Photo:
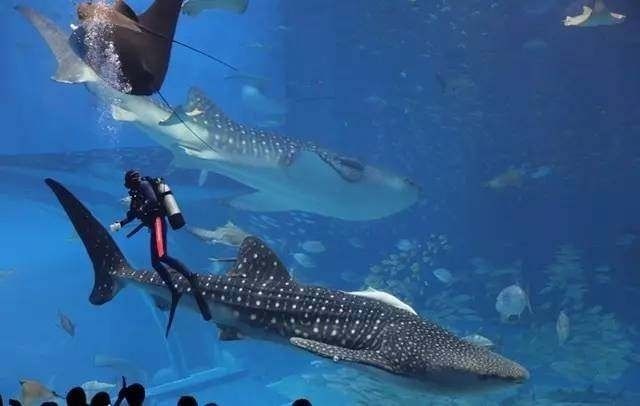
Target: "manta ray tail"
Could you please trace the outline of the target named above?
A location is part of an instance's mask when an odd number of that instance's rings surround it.
[[[101,305],[112,300],[121,288],[116,279],[112,277],[112,273],[120,272],[132,269],[113,239],[102,225],[80,201],[68,190],[55,180],[48,178],[44,181],[53,191],[72,223],[76,231],[80,237],[93,264],[94,272],[94,286],[89,298],[90,302],[95,305]]]

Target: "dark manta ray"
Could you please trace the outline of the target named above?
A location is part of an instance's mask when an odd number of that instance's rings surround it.
[[[462,340],[431,322],[412,313],[379,300],[314,286],[303,285],[291,277],[275,253],[257,237],[247,237],[242,244],[234,264],[226,275],[199,275],[200,285],[211,310],[213,320],[220,330],[220,340],[235,340],[247,337],[280,342],[333,360],[362,366],[366,371],[382,373],[385,380],[395,378],[407,385],[450,391],[468,391],[523,382],[530,376],[527,370],[519,364],[500,355]],[[123,287],[134,286],[149,292],[159,305],[170,300],[170,293],[155,272],[133,270],[110,235],[85,206],[64,187],[52,179],[45,180],[56,195],[85,245],[94,267],[95,283],[89,299],[92,304],[101,305],[111,301]],[[196,309],[189,285],[183,277],[173,272],[173,283],[184,294],[180,306]]]
[[[183,0],[157,0],[143,13],[138,15],[122,0],[116,0],[112,7],[106,4],[89,2],[80,4],[77,9],[80,26],[75,29],[70,39],[71,43],[78,54],[97,74],[111,86],[124,93],[135,95],[151,95],[159,91],[164,81],[169,63],[172,45],[175,42],[218,61],[234,69],[236,69],[214,57],[175,40],[174,36]]]

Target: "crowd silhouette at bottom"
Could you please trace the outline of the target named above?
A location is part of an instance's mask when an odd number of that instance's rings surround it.
[[[122,386],[117,397],[116,401],[112,404],[110,395],[106,392],[99,392],[92,397],[88,404],[86,392],[80,387],[74,387],[65,395],[66,406],[120,406],[124,400],[130,406],[143,406],[146,395],[145,389],[141,384],[137,383],[127,385],[124,376],[122,379]],[[188,395],[180,397],[177,403],[178,406],[198,406],[198,402],[194,396]],[[312,403],[306,399],[302,398],[294,401],[290,406],[312,406]],[[8,402],[9,406],[23,406],[19,400],[11,399]],[[40,406],[60,406],[57,402],[51,401],[42,402]],[[213,402],[208,402],[203,406],[223,406]],[[4,406],[2,397],[0,394],[0,406]]]

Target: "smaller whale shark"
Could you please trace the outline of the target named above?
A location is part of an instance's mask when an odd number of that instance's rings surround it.
[[[620,24],[625,20],[626,16],[616,13],[610,12],[603,0],[595,0],[592,8],[585,5],[582,8],[582,14],[574,16],[567,16],[564,21],[564,26],[592,27]]]
[[[186,0],[182,5],[182,12],[187,15],[192,16],[196,16],[205,10],[217,9],[231,12],[239,14],[243,14],[248,8],[249,0]]]
[[[529,373],[523,366],[498,354],[460,339],[434,323],[415,314],[397,299],[388,294],[378,299],[375,292],[348,293],[316,286],[302,284],[291,276],[277,255],[260,238],[249,236],[242,242],[234,263],[225,275],[197,275],[204,297],[211,311],[213,321],[219,328],[221,340],[237,340],[251,338],[276,342],[351,366],[358,366],[368,373],[382,374],[383,379],[412,387],[458,392],[483,390],[520,383],[529,378]],[[52,179],[45,179],[46,183],[56,196],[82,240],[93,265],[95,282],[88,301],[95,305],[102,305],[112,300],[125,287],[136,287],[150,294],[159,306],[170,299],[170,291],[155,273],[133,269],[107,231],[86,207],[64,186]],[[197,311],[193,292],[184,277],[171,269],[173,286],[184,295],[179,307]]]
[[[173,166],[220,174],[255,189],[254,193],[238,196],[227,203],[237,209],[268,212],[298,210],[351,221],[364,221],[383,218],[411,207],[420,198],[420,190],[416,184],[407,179],[311,143],[304,143],[288,137],[245,126],[234,121],[200,91],[194,88],[190,90],[187,101],[183,106],[169,109],[146,97],[122,93],[105,83],[70,47],[67,34],[51,21],[34,10],[26,7],[17,8],[40,33],[58,61],[58,68],[52,79],[65,83],[82,83],[102,101],[111,106],[114,119],[135,124],[151,138],[174,154]]]

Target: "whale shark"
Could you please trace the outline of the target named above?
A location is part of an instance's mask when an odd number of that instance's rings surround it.
[[[293,278],[275,253],[259,238],[250,235],[242,242],[234,263],[224,275],[197,275],[201,291],[212,314],[212,322],[218,326],[220,339],[230,341],[250,338],[276,342],[348,365],[358,366],[369,372],[381,373],[387,378],[409,386],[440,389],[444,391],[459,391],[482,390],[524,382],[529,378],[529,373],[523,366],[494,352],[467,342],[419,315],[374,298],[301,283]],[[80,237],[93,264],[94,285],[88,301],[95,305],[103,305],[113,300],[122,289],[130,287],[141,289],[151,295],[161,308],[170,300],[170,292],[155,272],[134,269],[104,227],[82,203],[63,185],[50,178],[44,181],[53,191]],[[190,286],[183,276],[172,270],[172,283],[184,295],[179,306],[197,311]]]
[[[574,16],[567,16],[563,22],[565,26],[588,27],[593,27],[620,24],[626,19],[627,16],[609,11],[603,0],[595,0],[592,7],[584,5],[582,7],[582,14]]]
[[[113,116],[116,120],[133,123],[139,127],[153,140],[173,153],[175,166],[220,174],[255,189],[253,193],[241,195],[227,203],[238,209],[267,212],[298,210],[351,221],[363,221],[382,218],[404,210],[417,202],[420,196],[420,188],[409,180],[313,144],[300,142],[291,138],[248,127],[233,121],[198,89],[190,89],[186,105],[169,109],[147,97],[121,93],[107,84],[73,52],[69,44],[69,35],[35,10],[25,7],[17,8],[41,34],[58,61],[58,68],[52,79],[65,83],[82,83],[103,102],[112,106]]]

